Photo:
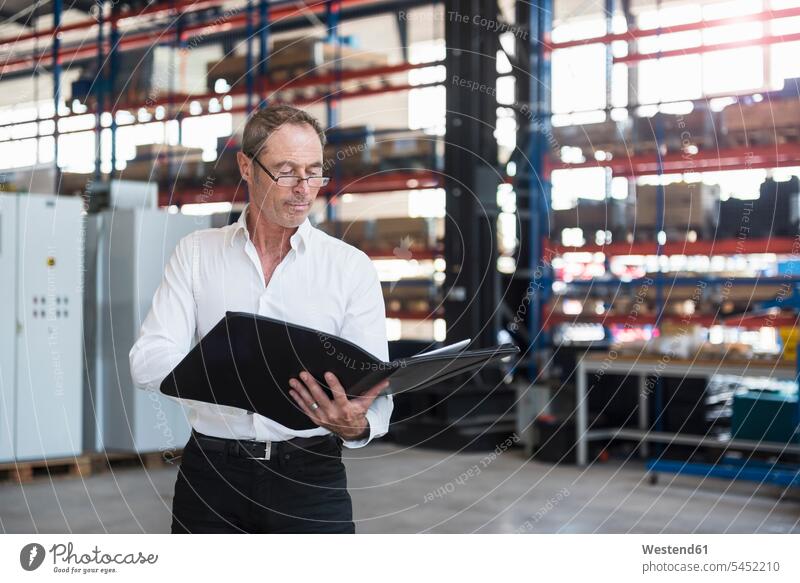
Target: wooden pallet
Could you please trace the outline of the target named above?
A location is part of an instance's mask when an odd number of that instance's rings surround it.
[[[166,452],[149,452],[141,453],[115,452],[103,452],[90,454],[93,473],[103,472],[107,470],[120,469],[131,467],[142,467],[148,469],[157,469],[167,467],[175,466],[181,454],[181,449],[166,455]]]
[[[0,482],[23,483],[31,482],[38,478],[69,477],[85,477],[111,470],[132,467],[155,469],[174,466],[182,452],[178,450],[167,456],[164,452],[130,453],[106,452],[84,454],[80,456],[39,460],[12,462],[0,464]]]
[[[88,456],[79,456],[42,460],[22,461],[0,464],[0,481],[18,483],[30,482],[37,478],[46,476],[50,478],[54,476],[60,476],[83,477],[91,474],[91,462]]]
[[[774,145],[795,144],[800,142],[800,128],[796,127],[777,127],[770,129],[754,129],[746,131],[732,131],[727,134],[727,141],[729,146],[736,147],[769,146]]]

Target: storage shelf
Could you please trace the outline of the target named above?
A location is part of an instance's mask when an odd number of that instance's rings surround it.
[[[767,315],[740,315],[734,316],[695,314],[689,316],[663,315],[660,323],[672,323],[684,325],[697,325],[705,327],[716,326],[738,327],[744,329],[755,330],[766,327],[796,326],[799,318],[792,316],[779,316],[771,317]],[[636,314],[635,319],[629,314],[613,314],[595,315],[589,314],[569,315],[553,312],[544,314],[544,328],[548,329],[556,325],[565,324],[600,324],[605,326],[616,325],[629,325],[637,327],[647,325],[655,326],[657,322],[657,314]]]
[[[440,318],[444,318],[444,314],[442,308],[438,308],[434,311],[412,310],[386,310],[386,317],[398,320],[412,320],[420,322],[424,322],[426,320],[434,320]]]
[[[722,51],[755,46],[767,46],[780,43],[794,42],[800,39],[800,33],[777,35],[767,35],[760,38],[752,39],[744,39],[730,42],[706,44],[671,50],[649,53],[632,53],[625,56],[616,57],[612,60],[614,64],[639,62],[647,60],[668,58],[673,57],[680,57],[695,54],[703,54],[711,52]]]
[[[676,276],[669,274],[662,274],[664,285],[687,286],[703,283],[707,285],[745,286],[762,285],[776,285],[800,283],[800,277],[793,276],[757,277],[740,277],[706,276],[702,275],[694,276]],[[635,287],[643,285],[653,285],[659,274],[653,274],[647,278],[637,278],[626,281],[615,278],[606,279],[596,278],[585,280],[565,281],[566,286],[583,287],[591,287],[595,286],[602,287],[614,286]]]
[[[336,83],[398,74],[417,69],[443,65],[441,61],[423,63],[402,63],[377,67],[366,67],[362,69],[343,70],[338,78],[336,73],[316,74],[308,73],[282,81],[274,80],[269,73],[263,77],[255,75],[253,80],[263,93],[281,91],[297,90],[311,87],[331,85]],[[247,95],[246,83],[241,83],[225,93],[210,92],[199,94],[164,93],[156,103],[151,99],[143,101],[120,103],[112,108],[104,109],[104,112],[136,111],[143,109],[153,113],[157,107],[164,107],[170,114],[187,116],[208,115],[212,112],[207,111],[197,114],[189,114],[188,104],[193,101],[220,100],[226,97],[242,97]],[[81,115],[96,114],[95,108],[89,108],[85,113],[71,115]],[[37,121],[42,121],[53,117],[44,117]],[[62,115],[59,119],[64,119],[69,116]],[[218,113],[226,113],[229,111],[225,110]]]
[[[767,239],[724,239],[708,241],[680,242],[668,242],[660,247],[655,241],[626,243],[614,243],[606,245],[589,244],[579,247],[566,246],[547,241],[544,243],[545,255],[562,255],[566,253],[602,253],[608,257],[639,255],[718,255],[762,254],[766,253],[775,254],[797,254],[800,250],[800,245],[795,239],[787,237],[776,237]]]
[[[374,174],[364,177],[344,178],[338,183],[332,180],[326,190],[329,194],[336,195],[346,193],[357,194],[439,188],[444,187],[444,177],[438,172],[434,170],[403,170],[401,171],[388,171]]]
[[[438,188],[443,187],[443,178],[439,173],[429,170],[411,170],[407,171],[388,171],[363,177],[344,178],[338,183],[332,181],[318,196],[337,196],[343,194],[366,194],[407,190]],[[166,191],[159,194],[159,206],[207,203],[230,202],[244,202],[247,194],[246,184],[218,184],[209,189],[201,185],[185,186],[179,183],[170,185],[172,193]],[[120,177],[124,179],[124,170]]]
[[[396,288],[397,287],[411,287],[409,288],[421,287],[434,288],[436,284],[432,279],[426,278],[406,278],[402,279],[389,281],[381,281],[382,287]]]
[[[738,451],[757,451],[786,454],[800,454],[800,445],[775,442],[736,439],[720,440],[710,437],[654,431],[623,428],[615,428],[611,429],[600,429],[587,431],[585,435],[589,440],[604,439],[625,439],[673,445],[686,445]]]
[[[206,20],[182,26],[180,32],[180,39],[184,42],[196,37],[205,37],[218,32],[229,33],[246,29],[248,17],[246,9],[220,22],[218,15],[212,15]],[[115,48],[116,51],[125,51],[152,46],[155,37],[159,36],[168,40],[170,29],[174,28],[178,13],[183,14],[195,11],[185,9],[193,4],[189,1],[175,3],[181,8],[165,24],[145,33],[133,34],[125,34],[121,31],[121,37]],[[310,13],[324,17],[327,6],[327,2],[320,1],[311,3],[288,2],[278,5],[269,4],[269,23],[280,22],[295,18],[306,18]],[[47,42],[46,49],[37,54],[6,60],[0,68],[0,75],[18,72],[31,71],[37,68],[50,67],[53,63],[53,55]],[[85,39],[75,46],[65,46],[60,48],[58,62],[63,63],[72,63],[76,61],[95,57],[99,51],[96,37]],[[88,30],[97,25],[97,21],[92,19],[28,35],[30,39],[54,39],[58,30],[62,35],[65,31]],[[161,13],[169,14],[172,7],[159,6],[133,13],[118,15],[117,22],[127,19],[135,20]],[[382,2],[374,0],[337,0],[341,10],[371,5],[379,7]],[[0,46],[12,46],[19,41],[14,37],[0,38]],[[107,41],[102,44],[104,54],[108,54],[111,43]],[[209,8],[211,3],[203,2],[201,8]],[[108,25],[110,19],[103,24]]]
[[[437,309],[436,311],[397,311],[387,310],[386,318],[405,320],[423,321],[442,318],[444,317],[441,309]]]
[[[212,112],[207,108],[196,113],[190,113],[190,103],[214,100],[221,100],[227,97],[245,97],[247,93],[246,83],[242,83],[225,93],[183,94],[178,93],[161,95],[158,101],[149,100],[123,103],[107,109],[103,109],[103,113],[114,113],[144,110],[153,115],[158,107],[165,108],[166,115],[160,119],[140,120],[116,122],[117,128],[159,122],[188,119],[194,117],[247,112],[247,105],[240,105]],[[441,61],[420,64],[404,63],[391,66],[374,67],[342,72],[342,81],[348,81],[373,78],[401,73],[417,69],[441,65]],[[386,84],[380,87],[371,87],[348,91],[342,91],[333,94],[336,100],[349,99],[441,85],[442,81],[422,84]],[[288,91],[317,86],[330,85],[336,83],[334,74],[297,77],[291,81],[267,83],[263,90],[264,94],[270,91]],[[312,96],[293,99],[280,99],[273,97],[267,97],[272,101],[297,105],[318,102],[323,98],[319,96]],[[0,128],[4,128],[53,120],[55,116],[45,116],[33,119],[0,124]],[[96,108],[90,107],[85,112],[62,114],[58,116],[58,121],[71,118],[98,114]],[[60,131],[59,135],[95,131],[94,127]],[[8,138],[0,141],[14,141],[14,138]],[[105,130],[110,126],[106,124],[102,126]],[[40,136],[54,135],[51,132]],[[260,77],[254,81],[258,84]]]
[[[712,28],[750,22],[763,22],[798,16],[800,16],[800,7],[772,10],[741,16],[728,17],[710,20],[690,22],[650,29],[633,28],[625,32],[552,43],[549,38],[545,40],[545,48],[550,51],[593,44],[609,44],[616,41],[631,41],[642,38],[667,35],[681,32],[706,30]]]
[[[632,178],[639,176],[693,172],[775,168],[787,166],[800,166],[800,143],[786,143],[766,146],[744,146],[732,148],[709,150],[700,150],[696,154],[690,155],[678,152],[670,153],[660,157],[655,154],[638,154],[627,157],[601,161],[593,160],[571,164],[558,162],[549,164],[549,171],[556,169],[610,168],[613,176]]]
[[[443,256],[443,249],[439,248],[422,248],[418,249],[413,246],[410,249],[403,249],[412,255],[408,260],[432,260]],[[394,249],[387,248],[385,249],[378,249],[365,251],[370,258],[375,259],[399,260],[405,258],[398,257]]]

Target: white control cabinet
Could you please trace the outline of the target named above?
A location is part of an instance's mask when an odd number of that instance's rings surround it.
[[[210,227],[210,218],[172,214],[156,209],[117,208],[104,211],[91,218],[89,240],[94,249],[87,248],[87,269],[97,271],[94,308],[87,301],[87,309],[97,311],[86,320],[95,319],[94,361],[96,370],[91,399],[92,405],[87,422],[94,424],[85,434],[97,451],[167,452],[184,447],[191,429],[184,410],[179,402],[158,392],[139,390],[132,385],[129,363],[129,352],[138,335],[141,324],[149,311],[153,296],[162,279],[165,265],[181,238],[196,230]]]
[[[14,459],[16,400],[16,350],[17,340],[16,297],[16,215],[17,197],[13,195],[0,195],[0,462]]]
[[[82,310],[84,218],[81,198],[53,195],[0,195],[0,266],[3,276],[0,280],[0,368],[0,387],[2,391],[0,418],[0,459],[18,461],[71,456],[82,453],[82,419],[83,315]]]

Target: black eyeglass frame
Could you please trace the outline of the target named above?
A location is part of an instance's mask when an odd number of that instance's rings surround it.
[[[330,182],[330,177],[324,176],[309,176],[305,178],[296,175],[288,176],[274,176],[256,156],[248,156],[274,181],[275,181],[278,186],[293,187],[297,186],[301,181],[305,180],[310,188],[320,188],[325,186]],[[291,179],[295,182],[292,184],[281,184],[280,179]],[[312,185],[310,181],[315,179],[323,180],[319,186]]]

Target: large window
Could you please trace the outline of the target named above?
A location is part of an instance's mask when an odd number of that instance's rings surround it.
[[[619,121],[627,117],[628,93],[638,105],[640,114],[651,115],[658,111],[687,113],[693,109],[692,100],[783,89],[785,80],[800,77],[800,41],[740,47],[724,50],[685,54],[616,64],[612,71],[611,103],[606,103],[606,45],[600,44],[555,50],[552,56],[552,105],[554,126],[597,123],[608,121],[607,108],[611,108],[611,119]],[[636,52],[644,54],[678,51],[709,45],[760,39],[764,37],[795,34],[800,27],[800,16],[770,21],[745,22],[694,31],[684,31],[640,38],[632,47]],[[646,7],[634,15],[639,29],[657,29],[679,24],[720,19],[800,6],[800,0],[726,0],[714,2],[689,2],[637,3]],[[570,208],[580,198],[623,197],[626,192],[625,179],[607,182],[602,171],[592,172],[583,169],[553,172],[553,208]],[[757,195],[758,186],[767,173],[764,169],[677,176],[673,179],[700,180],[720,185],[723,197],[751,198]],[[559,42],[604,35],[606,31],[605,15],[592,4],[592,14],[583,16],[578,14],[563,15],[553,32],[553,41]],[[627,55],[629,45],[621,41],[612,44],[612,54],[616,57]],[[625,32],[625,20],[615,15],[613,26],[615,32]],[[784,170],[769,171],[779,179],[788,173]],[[635,80],[635,86],[628,88],[628,76]],[[565,147],[562,157],[571,150]],[[714,98],[712,105],[723,100]]]
[[[44,135],[36,140],[36,122],[24,123],[26,119],[35,119],[37,109],[35,104],[0,109],[0,124],[23,122],[0,130],[0,149],[0,169],[10,169],[53,163],[55,141],[53,137],[54,122],[50,120],[39,122],[39,132]],[[94,115],[72,115],[59,120],[59,131],[68,132],[58,136],[58,165],[63,171],[85,173],[93,172],[95,161]],[[178,121],[165,122],[152,119],[142,111],[137,114],[122,112],[117,113],[117,123],[128,124],[138,118],[141,123],[120,126],[117,130],[117,169],[123,169],[126,161],[135,157],[137,145],[166,143],[177,144],[179,138]],[[217,137],[230,135],[232,131],[232,114],[222,113],[217,115],[189,117],[183,120],[182,145],[202,148],[204,160],[215,160]],[[101,122],[105,128],[102,133],[101,170],[106,173],[111,171],[111,147],[110,114],[104,114]],[[52,115],[52,101],[43,101],[38,109],[41,116]]]

